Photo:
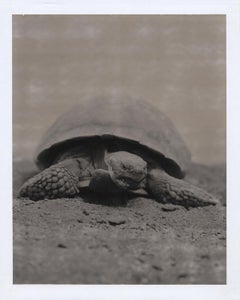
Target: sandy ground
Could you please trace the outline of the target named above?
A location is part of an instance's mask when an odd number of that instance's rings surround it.
[[[186,179],[204,188],[220,198],[222,205],[216,207],[194,208],[188,210],[180,206],[159,204],[152,199],[138,197],[129,199],[100,199],[87,194],[83,198],[47,200],[35,202],[25,199],[15,199],[16,193],[23,180],[35,171],[31,163],[23,161],[14,164],[14,189],[13,212],[14,234],[14,284],[170,284],[226,284],[226,241],[225,166],[218,166],[210,167],[198,165],[193,165]]]

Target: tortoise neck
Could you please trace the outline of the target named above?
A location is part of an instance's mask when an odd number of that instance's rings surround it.
[[[107,148],[103,143],[99,143],[98,145],[97,143],[95,150],[94,148],[91,154],[92,160],[93,166],[94,164],[95,169],[107,169],[107,166],[105,162],[105,158],[107,154],[108,153]]]
[[[107,148],[104,144],[99,141],[100,142],[97,142],[93,145],[89,145],[83,144],[85,145],[78,145],[74,147],[70,147],[63,152],[59,154],[54,162],[54,163],[58,163],[70,158],[83,158],[91,163],[95,169],[107,169],[107,167],[104,161],[104,159],[107,154]]]

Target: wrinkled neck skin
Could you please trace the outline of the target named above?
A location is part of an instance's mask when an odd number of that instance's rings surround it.
[[[68,149],[64,152],[59,155],[54,163],[58,163],[69,159],[80,158],[85,160],[95,169],[107,169],[107,167],[104,161],[104,159],[108,153],[106,148],[101,145],[97,145],[94,147],[86,147],[86,145],[83,146],[79,145],[81,146],[76,146]]]

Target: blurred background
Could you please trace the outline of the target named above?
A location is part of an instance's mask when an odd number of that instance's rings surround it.
[[[34,151],[42,135],[58,116],[83,99],[107,93],[128,95],[146,100],[155,104],[172,119],[190,149],[195,162],[206,164],[225,164],[226,124],[226,23],[224,15],[24,15],[13,15],[13,160],[32,159]]]

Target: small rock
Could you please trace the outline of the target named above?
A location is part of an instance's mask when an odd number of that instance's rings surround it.
[[[143,216],[145,215],[141,212],[135,212],[135,215],[138,216]]]
[[[114,226],[119,225],[126,223],[126,220],[124,218],[120,217],[113,217],[108,220],[109,224]]]
[[[162,267],[155,263],[153,264],[152,265],[153,269],[160,271],[162,271]]]
[[[179,279],[183,278],[187,278],[188,276],[188,274],[186,273],[180,273],[178,276]]]
[[[77,219],[78,224],[79,223],[83,223],[84,222],[80,219]]]
[[[36,203],[35,202],[35,201],[28,200],[30,201],[26,203],[25,202],[25,206],[31,205]]]
[[[97,223],[102,224],[106,224],[106,221],[104,220],[98,219],[100,220],[96,220]]]
[[[207,254],[202,254],[200,257],[203,259],[209,259],[211,257]]]
[[[145,263],[145,260],[143,258],[139,257],[136,259],[141,263]]]
[[[83,214],[88,215],[89,215],[89,212],[88,211],[84,209],[82,212]]]
[[[166,211],[166,212],[178,210],[180,208],[174,205],[168,204],[169,205],[164,205],[161,209],[163,210],[161,211]]]
[[[67,248],[67,246],[61,243],[60,243],[56,246],[59,248]]]
[[[153,223],[154,224],[148,223],[146,223],[147,226],[156,231],[158,231],[156,229],[156,225]]]

